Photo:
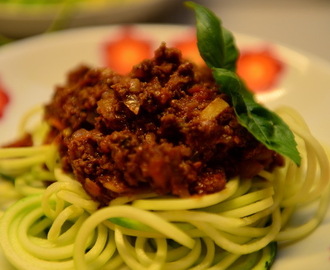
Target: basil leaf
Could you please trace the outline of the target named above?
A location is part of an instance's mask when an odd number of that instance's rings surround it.
[[[224,93],[231,97],[232,103],[236,114],[241,125],[245,127],[258,140],[263,143],[266,147],[292,159],[297,165],[300,165],[301,159],[296,147],[297,146],[293,134],[285,122],[276,114],[256,102],[251,92],[247,90],[243,82],[234,72],[224,69],[213,68],[213,76],[218,85],[222,86],[221,89]]]
[[[235,73],[235,69],[238,53],[233,36],[230,32],[221,26],[221,21],[207,8],[192,2],[186,2],[186,5],[194,9],[196,16],[197,41],[199,52],[206,63],[213,71],[213,76],[220,87],[220,91],[222,91],[231,97],[234,109],[239,122],[243,126],[258,140],[270,149],[275,151],[290,158],[298,165],[300,165],[301,160],[293,134],[284,121],[277,115],[256,102],[252,93],[246,87],[242,81]]]
[[[194,9],[196,15],[197,43],[198,48],[204,60],[208,66],[213,67],[224,68],[235,71],[236,67],[236,62],[239,53],[236,47],[235,43],[234,38],[231,32],[221,26],[221,21],[211,11],[204,7],[200,5],[193,2],[185,2],[186,5]]]

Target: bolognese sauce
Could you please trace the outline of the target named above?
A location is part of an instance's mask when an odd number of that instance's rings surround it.
[[[214,82],[210,71],[205,67],[200,67],[182,58],[180,51],[162,44],[155,52],[154,58],[145,60],[133,67],[129,74],[121,75],[107,68],[93,68],[86,66],[81,66],[70,72],[64,85],[57,87],[52,100],[46,107],[45,118],[51,127],[48,140],[55,140],[59,147],[62,167],[68,172],[72,172],[91,196],[104,205],[116,197],[150,191],[163,195],[169,194],[181,197],[214,193],[223,189],[230,178],[237,176],[250,179],[264,169],[269,170],[284,163],[282,157],[267,148],[253,137],[238,121],[229,98],[221,92],[221,87]]]

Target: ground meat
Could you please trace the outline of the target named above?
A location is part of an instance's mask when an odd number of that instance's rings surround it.
[[[182,58],[180,52],[175,49],[171,49],[162,44],[156,51],[153,59],[146,60],[135,66],[127,76],[121,76],[106,68],[95,69],[84,66],[78,68],[70,73],[66,84],[56,89],[53,99],[46,107],[45,119],[49,122],[52,128],[48,140],[56,140],[59,146],[62,165],[65,170],[73,172],[89,194],[104,205],[116,197],[142,192],[153,191],[162,194],[170,194],[182,197],[213,193],[223,189],[228,179],[237,175],[249,178],[255,176],[261,169],[269,169],[282,163],[281,157],[261,144],[243,127],[238,122],[228,97],[221,92],[213,80],[209,69],[198,67]],[[217,101],[223,108],[214,105]]]

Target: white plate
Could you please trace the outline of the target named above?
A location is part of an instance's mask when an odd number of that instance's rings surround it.
[[[66,72],[82,63],[97,66],[105,65],[105,49],[108,42],[116,41],[123,30],[120,26],[96,27],[75,30],[69,30],[48,35],[32,38],[0,48],[0,87],[9,93],[10,101],[4,111],[4,115],[0,121],[0,142],[4,142],[14,137],[18,121],[25,110],[29,109],[32,105],[47,101],[51,95],[55,85],[64,82]],[[263,47],[270,48],[282,62],[285,67],[278,82],[266,93],[258,95],[258,98],[272,108],[281,105],[289,105],[297,109],[304,117],[317,137],[326,144],[330,146],[330,65],[314,57],[303,54],[282,46],[271,44],[263,40],[239,34],[235,34],[237,42],[242,50]],[[304,270],[316,268],[320,270],[330,269],[330,212],[319,228],[311,235],[295,244],[280,250],[277,261],[271,270],[300,269]],[[164,40],[169,45],[182,41],[187,37],[191,37],[191,29],[182,26],[148,25],[137,25],[130,29],[133,37],[144,41],[155,49]],[[0,269],[12,269],[4,261],[0,256]]]

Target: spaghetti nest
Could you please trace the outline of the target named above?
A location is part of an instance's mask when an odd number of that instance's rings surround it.
[[[0,243],[7,258],[17,269],[118,269],[122,267],[136,270],[155,269],[239,269],[243,264],[247,269],[268,268],[274,260],[277,243],[296,241],[312,232],[324,218],[329,202],[329,162],[326,154],[320,144],[312,135],[301,117],[289,108],[283,108],[276,111],[288,124],[296,136],[303,162],[299,168],[291,160],[286,160],[285,166],[276,168],[273,172],[263,171],[252,179],[233,178],[227,183],[226,188],[216,193],[197,197],[179,198],[168,196],[161,197],[152,193],[117,198],[111,201],[108,206],[99,209],[99,204],[90,198],[81,185],[73,176],[62,171],[58,161],[57,148],[53,145],[13,148],[4,148],[0,150],[0,172],[9,179],[1,181],[7,189],[0,188],[3,210],[0,222]],[[291,225],[290,220],[307,206],[316,208],[312,214],[300,224]],[[47,125],[43,124],[33,132],[34,141],[46,134]],[[8,203],[18,200],[8,208]]]

